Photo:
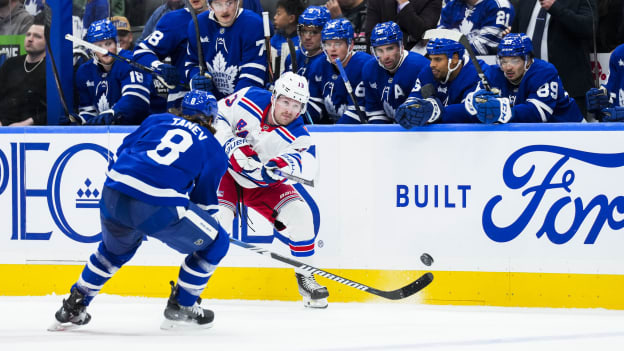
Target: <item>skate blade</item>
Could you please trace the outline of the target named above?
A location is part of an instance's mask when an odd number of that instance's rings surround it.
[[[82,326],[80,325],[74,324],[70,322],[66,323],[63,323],[56,321],[47,328],[47,331],[54,332],[60,332],[73,330],[78,328]]]
[[[304,306],[307,308],[320,309],[324,309],[328,307],[328,302],[326,298],[320,299],[312,299],[303,297]]]
[[[204,324],[200,324],[183,321],[174,321],[166,319],[161,323],[160,329],[168,331],[183,331],[204,330],[209,329],[213,326],[213,322],[208,323]]]

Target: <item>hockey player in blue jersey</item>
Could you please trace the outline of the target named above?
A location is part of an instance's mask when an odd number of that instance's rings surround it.
[[[325,6],[309,6],[300,16],[298,22],[297,31],[300,43],[299,47],[296,52],[297,74],[301,75],[310,80],[309,74],[309,68],[315,61],[324,59],[325,57],[321,47],[321,32],[326,22],[331,19],[329,11]],[[293,67],[290,55],[288,55],[285,61],[286,70],[293,71]]]
[[[267,219],[280,234],[275,236],[290,247],[291,254],[298,257],[308,257],[313,255],[316,232],[311,208],[293,185],[286,183],[286,179],[274,170],[306,179],[313,179],[317,170],[316,147],[304,124],[301,116],[305,111],[309,96],[308,85],[304,77],[291,72],[284,72],[276,82],[273,92],[258,87],[249,87],[238,91],[219,102],[219,117],[216,122],[216,137],[222,144],[229,158],[229,167],[219,186],[219,224],[232,224],[236,214],[244,216],[244,212],[237,209],[243,205],[253,209]],[[326,288],[318,284],[311,273],[298,267],[295,276],[306,307],[326,308],[329,294]]]
[[[117,151],[117,159],[110,169],[102,190],[100,209],[102,240],[95,253],[91,255],[78,280],[71,288],[70,295],[55,314],[56,321],[48,330],[59,331],[89,323],[91,316],[85,311],[105,283],[126,263],[132,258],[146,237],[158,239],[180,253],[187,254],[180,268],[177,285],[172,282],[171,294],[165,309],[161,329],[208,328],[213,324],[214,312],[200,307],[198,298],[229,247],[229,236],[213,216],[218,207],[217,189],[228,164],[227,157],[213,133],[212,122],[217,113],[217,102],[212,94],[202,91],[191,91],[183,98],[181,114],[162,113],[150,116],[132,133],[125,138]]]
[[[592,88],[586,94],[587,110],[595,114],[598,120],[605,122],[615,122],[624,121],[624,43],[615,48],[610,56],[609,63],[609,76],[606,84],[598,88]]]
[[[205,62],[211,78],[199,73],[198,51],[194,23],[189,23],[188,30],[189,41],[188,46],[186,68],[186,77],[191,79],[191,88],[212,91],[218,99],[222,98],[245,87],[254,86],[263,87],[266,73],[266,57],[262,18],[251,10],[239,9],[239,0],[210,0],[209,4],[211,11],[204,12],[198,16],[199,31],[201,39],[201,48]]]
[[[531,40],[525,33],[510,33],[500,43],[498,47],[498,66],[489,66],[484,72],[493,91],[484,90],[481,82],[477,91],[469,94],[465,101],[465,106],[467,111],[484,123],[534,122],[583,122],[583,117],[577,105],[564,89],[562,82],[555,67],[547,62],[533,57],[533,49]]]
[[[362,80],[362,68],[366,62],[373,59],[371,55],[361,52],[354,52],[354,28],[346,18],[340,18],[327,21],[322,31],[322,46],[326,60],[317,60],[311,65],[309,74],[310,88],[309,114],[315,123],[324,124],[355,124],[362,123],[360,116],[347,92],[344,82],[335,66],[337,57],[341,61],[349,81],[354,90],[354,94],[363,114],[364,100],[364,94]]]
[[[395,109],[405,101],[414,85],[419,72],[429,66],[429,60],[417,53],[405,51],[403,47],[403,35],[399,26],[394,22],[378,23],[373,29],[370,38],[372,50],[376,60],[369,60],[364,66],[362,72],[365,94],[365,109],[369,123],[394,123]]]
[[[443,38],[434,38],[429,41],[426,47],[427,55],[430,59],[430,67],[424,69],[419,73],[413,88],[407,100],[396,109],[395,116],[396,121],[406,129],[438,122],[447,123],[478,123],[477,118],[469,114],[464,107],[463,101],[470,92],[474,91],[479,79],[475,66],[468,58],[462,45],[455,41]],[[484,62],[480,61],[482,69],[487,66]]]
[[[459,31],[467,37],[477,55],[491,55],[496,54],[497,46],[503,36],[505,31],[511,26],[515,13],[512,5],[509,0],[450,0],[442,10],[438,27],[448,29],[455,29]]]
[[[188,82],[185,78],[185,66],[188,37],[188,24],[193,21],[189,8],[184,8],[166,13],[158,22],[154,31],[144,40],[137,45],[134,54],[134,60],[146,66],[151,67],[158,71],[164,78],[168,85],[176,87],[168,90],[167,107],[179,107],[183,97],[188,90],[183,88]],[[194,11],[198,14],[208,10],[206,0],[193,0],[188,2],[190,3]],[[171,64],[162,62],[167,58],[171,58]],[[192,40],[196,40],[193,36]]]
[[[134,69],[126,62],[117,60],[113,57],[95,52],[93,58],[79,67],[75,77],[75,88],[79,93],[79,116],[84,124],[139,124],[149,115],[150,101],[150,95],[153,90],[151,75]],[[131,53],[125,50],[119,51],[116,41],[117,35],[115,26],[107,18],[92,23],[85,36],[86,41],[122,56],[129,57]]]

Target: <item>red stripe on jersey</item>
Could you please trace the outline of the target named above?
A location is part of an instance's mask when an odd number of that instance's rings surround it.
[[[293,244],[289,244],[291,250],[295,252],[306,252],[314,250],[314,243],[311,244],[303,246],[294,246]]]
[[[258,117],[262,118],[262,110],[255,104],[249,100],[245,97],[241,97],[241,102],[245,103],[247,105],[255,111],[258,115]]]
[[[284,127],[281,126],[276,129],[281,132],[287,138],[293,141],[297,138],[296,137],[290,133],[290,131]]]

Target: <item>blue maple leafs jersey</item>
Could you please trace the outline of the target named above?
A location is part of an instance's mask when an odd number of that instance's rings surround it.
[[[609,61],[609,76],[605,86],[610,96],[610,103],[614,106],[624,107],[624,44],[617,46],[611,54]]]
[[[376,59],[368,61],[364,66],[362,71],[365,94],[365,108],[367,117],[370,123],[394,123],[394,117],[396,108],[406,100],[411,90],[414,86],[418,74],[421,70],[429,67],[430,61],[423,56],[417,53],[404,51],[404,59],[396,71],[392,74],[382,67],[381,67]]]
[[[182,8],[165,14],[158,22],[154,31],[143,41],[137,45],[134,54],[134,60],[146,66],[155,68],[168,57],[171,59],[171,64],[177,68],[180,78],[180,86],[189,83],[185,78],[185,67],[187,44],[187,34],[188,24],[192,21],[192,17],[187,8]],[[170,105],[178,106],[185,93],[180,87],[177,87],[169,91],[167,99]]]
[[[126,61],[114,60],[110,72],[106,72],[92,59],[91,59],[78,68],[75,77],[75,88],[79,94],[79,102],[78,107],[80,117],[86,121],[107,110],[114,110],[115,114],[121,116],[119,124],[139,124],[148,116],[150,105],[150,96],[154,91],[151,75],[134,69]],[[132,53],[126,50],[121,50],[118,55],[131,58]]]
[[[276,32],[271,38],[270,43],[273,48],[278,51],[278,56],[280,52],[282,48],[282,44],[286,43],[287,41],[287,37],[281,34]],[[300,43],[300,39],[298,35],[295,35],[290,37],[294,45],[295,49],[297,49],[298,48]],[[288,49],[285,51],[288,52]]]
[[[203,12],[198,17],[199,29],[203,54],[205,60],[215,88],[213,92],[218,100],[245,87],[253,86],[264,87],[266,54],[262,20],[260,16],[249,10],[239,10],[239,15],[230,28],[223,27],[218,24],[212,11]],[[186,78],[190,79],[199,72],[196,40],[190,40],[187,47]],[[195,28],[193,23],[188,23],[188,38],[195,38]]]
[[[454,29],[458,30],[467,37],[477,55],[481,55],[496,54],[498,44],[502,37],[502,32],[512,24],[515,13],[511,4],[508,0],[482,0],[473,6],[469,5],[464,0],[450,0],[442,10],[438,28]]]
[[[432,84],[434,88],[434,93],[432,97],[436,97],[444,106],[442,112],[441,119],[442,123],[479,123],[478,119],[467,112],[464,107],[463,101],[468,93],[474,91],[479,81],[479,77],[475,68],[471,61],[464,58],[464,65],[456,77],[444,84],[435,79],[429,67],[424,68],[419,74],[415,84],[406,102],[413,98],[422,98],[421,88],[428,84]],[[483,70],[487,68],[487,64],[482,61],[478,61]]]
[[[500,90],[500,96],[509,98],[514,114],[510,122],[582,122],[583,117],[573,98],[570,98],[564,88],[556,69],[551,63],[535,58],[518,86],[511,84],[505,76],[503,71],[497,66],[490,66],[483,70],[491,86]],[[480,82],[478,89],[483,89]]]
[[[296,73],[303,76],[310,81],[309,72],[311,66],[315,61],[326,58],[325,54],[321,51],[317,54],[313,56],[306,56],[299,47],[296,51],[297,72]],[[285,66],[287,71],[293,71],[293,66],[291,60],[291,55],[287,55],[285,62]]]
[[[105,185],[139,200],[156,205],[169,206],[186,206],[190,201],[199,205],[202,209],[216,212],[218,204],[217,191],[220,180],[227,169],[228,159],[220,144],[207,128],[172,114],[164,113],[149,116],[138,129],[126,137],[117,151],[117,159],[109,172]]]
[[[309,77],[309,81],[310,99],[308,105],[308,112],[314,123],[321,124],[357,124],[361,123],[352,101],[347,92],[343,81],[337,69],[327,59],[325,54],[324,59],[315,61],[310,68]],[[374,59],[371,55],[361,52],[354,52],[346,67],[344,67],[347,77],[354,90],[354,94],[362,111],[364,107],[364,87],[362,83],[362,68],[368,60]]]

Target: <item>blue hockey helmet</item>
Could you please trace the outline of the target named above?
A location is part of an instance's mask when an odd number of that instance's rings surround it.
[[[218,105],[215,96],[211,93],[201,90],[190,90],[184,97],[182,103],[182,114],[189,116],[200,115],[200,119],[205,123],[210,124],[210,120],[205,117],[215,117],[218,112]]]
[[[528,55],[533,53],[533,48],[531,40],[526,34],[522,33],[510,33],[503,38],[499,43],[497,57],[511,57],[518,56],[526,58]]]
[[[324,6],[310,6],[304,10],[302,14],[299,16],[298,23],[299,26],[310,26],[323,27],[331,18],[329,10]]]
[[[371,42],[371,46],[374,47],[396,43],[400,45],[402,44],[403,34],[400,28],[397,23],[390,21],[382,23],[378,23],[373,29],[370,40]]]
[[[429,40],[426,47],[427,54],[430,55],[445,54],[450,59],[454,53],[457,53],[460,59],[463,57],[465,49],[462,44],[456,41],[444,38],[434,38]]]
[[[321,37],[322,41],[331,40],[337,40],[342,39],[346,40],[348,45],[352,44],[354,37],[354,30],[352,25],[350,21],[345,18],[336,18],[328,21],[325,25],[322,31]]]
[[[92,23],[89,27],[85,36],[85,41],[92,43],[109,39],[113,39],[116,43],[117,39],[117,30],[114,24],[108,19],[102,19]]]

